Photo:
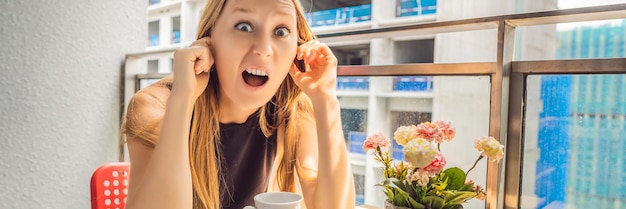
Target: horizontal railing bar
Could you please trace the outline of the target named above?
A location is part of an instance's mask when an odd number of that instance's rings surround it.
[[[545,11],[514,14],[449,21],[433,22],[414,24],[410,25],[386,27],[342,32],[328,33],[318,33],[317,35],[320,40],[326,42],[382,38],[400,37],[404,36],[466,31],[488,29],[496,29],[498,21],[505,21],[513,26],[524,26],[574,22],[626,18],[626,4],[616,4],[614,5],[608,5],[592,7]]]
[[[620,19],[626,18],[626,4],[616,4],[614,5],[607,5],[592,7],[579,8],[547,11],[529,13],[517,14],[515,15],[507,22],[514,26],[524,26],[539,25],[563,23],[577,22],[601,20]]]
[[[426,63],[404,64],[371,66],[367,65],[343,65],[338,67],[338,76],[402,76],[419,75],[423,76],[450,75],[489,75],[494,73],[496,69],[496,62],[479,62],[475,63],[452,63],[448,64]],[[613,58],[611,59],[592,59],[570,60],[521,61],[516,61],[512,62],[512,72],[516,72],[528,74],[612,74],[622,74],[626,73],[626,58]],[[148,79],[161,78],[170,74],[151,73],[153,74],[138,74],[136,79]]]
[[[172,74],[168,73],[151,73],[149,74],[138,74],[136,75],[136,79],[159,79],[165,77]]]
[[[354,65],[338,66],[338,76],[396,76],[419,75],[423,76],[425,75],[429,76],[444,75],[490,75],[496,72],[496,62],[477,62],[475,63],[452,63],[448,64],[428,63],[405,64],[387,65],[372,66],[368,65]]]
[[[139,57],[143,56],[150,55],[165,53],[172,53],[177,49],[181,47],[180,43],[176,45],[174,45],[161,48],[153,50],[149,50],[142,52],[132,53],[126,54],[126,56],[127,58],[132,57]]]
[[[516,61],[512,63],[512,71],[527,74],[622,74],[626,73],[626,58],[612,58],[608,59],[590,59],[568,60],[559,60],[537,61]]]
[[[387,27],[350,31],[332,33],[322,34],[317,34],[318,39],[323,42],[332,42],[356,40],[367,40],[379,38],[388,38],[408,36],[423,35],[440,33],[468,31],[476,30],[493,29],[497,28],[497,21],[488,21],[483,18],[479,18],[477,19],[469,19],[453,21],[436,22],[416,24],[412,25]]]
[[[475,63],[454,63],[446,64],[424,63],[407,64],[385,65],[376,66],[362,65],[346,65],[338,66],[338,76],[409,76],[414,75],[425,76],[448,75],[489,75],[494,73],[496,69],[496,62],[477,62]],[[171,74],[155,73],[149,74],[137,74],[136,79],[155,79],[162,78]]]

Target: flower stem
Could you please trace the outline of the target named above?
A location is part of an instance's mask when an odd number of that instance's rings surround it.
[[[385,179],[391,178],[392,174],[390,169],[391,165],[389,153],[387,152],[383,153],[380,147],[376,147],[376,152],[379,157],[380,157],[381,163],[383,163],[385,167],[384,169],[384,173]]]
[[[483,158],[485,157],[483,155],[479,155],[478,159],[477,159],[471,168],[465,173],[467,177],[467,175],[472,169],[474,169],[478,162]]]

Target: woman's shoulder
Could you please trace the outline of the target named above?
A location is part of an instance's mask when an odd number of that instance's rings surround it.
[[[131,99],[129,103],[129,113],[131,112],[130,110],[140,110],[146,108],[165,109],[165,104],[170,94],[172,82],[170,77],[166,77],[142,89],[135,93]]]
[[[131,133],[136,132],[142,132],[149,128],[149,127],[161,122],[165,112],[165,104],[170,94],[171,84],[171,77],[167,77],[160,80],[151,85],[146,87],[135,93],[129,102],[126,113],[125,125]]]
[[[140,101],[151,103],[151,102],[155,102],[164,108],[167,100],[170,94],[172,86],[172,79],[170,75],[140,90],[134,95],[132,99],[136,99]]]

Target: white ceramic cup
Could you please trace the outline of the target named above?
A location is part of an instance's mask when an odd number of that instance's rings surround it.
[[[245,209],[302,209],[301,203],[302,204],[303,197],[299,194],[288,192],[267,192],[258,194],[254,197],[255,206],[247,206],[243,208]]]

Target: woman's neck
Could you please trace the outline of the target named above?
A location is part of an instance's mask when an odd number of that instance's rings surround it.
[[[219,98],[220,106],[220,115],[219,122],[224,124],[231,123],[243,124],[249,117],[260,108],[248,108],[224,98]]]

